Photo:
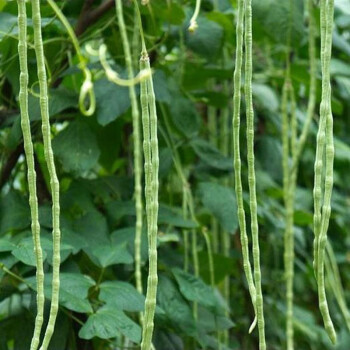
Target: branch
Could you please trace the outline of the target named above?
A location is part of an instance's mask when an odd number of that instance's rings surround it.
[[[17,163],[18,160],[21,154],[23,153],[24,149],[23,142],[21,142],[14,151],[12,151],[2,169],[0,176],[0,189],[3,187],[8,180],[11,175],[13,169]]]
[[[84,5],[76,27],[75,32],[78,37],[82,35],[86,30],[87,28],[96,22],[109,10],[114,6],[114,0],[109,0],[105,1],[96,8],[94,10],[90,11],[94,0],[86,0],[85,4]]]

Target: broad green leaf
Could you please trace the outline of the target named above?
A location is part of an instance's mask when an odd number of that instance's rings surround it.
[[[189,305],[183,298],[177,288],[171,280],[163,275],[159,276],[158,293],[158,298],[159,306],[165,311],[166,317],[176,329],[180,329],[187,335],[193,336],[196,332],[192,311]]]
[[[282,148],[280,140],[277,139],[270,136],[265,136],[257,140],[256,153],[256,157],[259,161],[265,171],[267,171],[273,180],[278,181],[282,181]]]
[[[78,101],[78,97],[76,93],[66,89],[62,88],[56,89],[49,89],[49,110],[50,118],[69,108],[77,108]],[[41,120],[40,103],[39,98],[33,95],[29,95],[28,104],[29,114],[31,121],[37,121]]]
[[[202,332],[203,331],[210,332],[214,332],[218,330],[223,330],[233,328],[234,324],[230,319],[222,315],[216,315],[208,310],[208,309],[201,307],[199,307],[198,312],[198,325]]]
[[[183,10],[183,6],[174,2],[169,2],[155,1],[152,5],[153,10],[156,14],[157,12],[157,17],[158,17],[172,25],[181,25],[185,18],[185,14]]]
[[[224,34],[223,28],[215,22],[210,20],[205,17],[200,15],[197,20],[198,26],[197,30],[193,33],[188,31],[188,23],[186,23],[185,34],[185,44],[192,50],[198,54],[207,58],[210,59],[214,58],[219,52],[222,46]]]
[[[0,238],[0,252],[7,252],[12,251],[15,247],[14,243],[8,238],[3,237],[5,238]]]
[[[169,107],[170,113],[173,123],[179,132],[183,133],[187,137],[191,137],[199,131],[200,125],[200,118],[195,106],[192,102],[185,98],[181,96],[176,96],[173,100]]]
[[[302,0],[288,1],[290,0],[281,0],[277,1],[271,0],[253,0],[253,6],[254,20],[258,21],[265,33],[279,43],[286,44],[289,25],[291,28],[291,34],[293,47],[300,45],[305,32],[304,21],[304,9]],[[290,9],[290,4],[292,4],[292,9]]]
[[[94,88],[96,96],[96,111],[97,119],[100,125],[104,126],[110,123],[123,114],[128,110],[130,106],[129,89],[126,87],[122,87],[111,82],[104,78],[99,80],[94,83]]]
[[[125,216],[135,216],[136,214],[135,209],[135,205],[133,201],[121,201],[117,200],[115,201],[110,202],[106,205],[106,209],[108,214],[112,219],[113,217],[113,221],[117,221],[121,219]]]
[[[83,249],[89,251],[99,245],[109,244],[110,242],[108,235],[109,230],[106,219],[98,210],[94,210],[88,212],[84,215],[75,221],[73,227],[74,231],[85,240],[89,244]]]
[[[134,286],[129,283],[121,281],[108,281],[101,283],[100,288],[99,299],[105,302],[109,305],[115,307],[122,310],[134,312],[143,311],[144,307],[145,297],[138,292]]]
[[[18,33],[17,20],[17,16],[4,12],[0,12],[0,41],[7,35],[12,34],[10,35],[14,35]]]
[[[95,167],[98,161],[100,153],[95,135],[90,128],[87,123],[81,120],[77,120],[72,122],[62,131],[55,137],[52,144],[54,152],[57,157],[62,163],[63,166],[66,171],[71,171],[77,175],[81,175]]]
[[[163,70],[156,70],[154,74],[152,76],[153,80],[154,90],[156,101],[171,104],[173,96],[171,94],[168,87],[169,85],[168,79]]]
[[[345,143],[339,139],[338,138],[334,138],[335,154],[335,159],[339,161],[343,161],[350,162],[350,149],[349,145]]]
[[[203,182],[199,184],[199,195],[205,207],[216,217],[223,228],[230,233],[234,233],[237,229],[238,225],[237,212],[237,208],[236,199],[232,189],[213,182]]]
[[[184,345],[183,341],[180,336],[174,333],[169,333],[169,331],[162,331],[160,330],[155,332],[155,334],[154,345],[156,349],[178,350],[182,350],[184,349]]]
[[[125,243],[127,244],[127,248],[131,255],[134,256],[135,246],[135,227],[134,226],[130,227],[126,227],[113,231],[111,235],[111,240],[113,245],[122,245]],[[141,261],[143,262],[148,259],[148,247],[147,230],[144,226],[141,237]]]
[[[252,85],[253,96],[255,97],[255,101],[254,102],[263,107],[263,109],[276,112],[278,110],[279,106],[279,102],[276,94],[274,90],[269,86],[264,84],[254,83]]]
[[[174,268],[172,271],[179,286],[181,292],[187,299],[191,301],[195,301],[204,306],[215,308],[217,305],[217,301],[213,292],[212,288],[204,283],[201,279],[182,270],[178,268]]]
[[[338,75],[350,77],[350,69],[349,64],[341,60],[334,58],[331,61],[330,67],[331,75],[334,76]]]
[[[199,227],[197,223],[193,221],[188,219],[184,219],[181,213],[181,211],[175,208],[161,204],[159,208],[158,223],[160,224],[164,224],[171,225],[176,227],[189,228],[194,228]]]
[[[29,205],[23,196],[21,196],[19,192],[15,191],[11,191],[0,199],[0,235],[14,230],[20,230],[25,228],[30,225],[30,214]]]
[[[115,246],[117,245],[106,244],[108,245],[101,245],[96,247],[92,249],[92,254],[96,257],[98,262],[100,266],[104,268],[111,265],[120,264],[130,264],[133,262],[133,258],[129,252],[126,248],[126,244]]]
[[[15,247],[12,251],[12,254],[20,261],[27,265],[34,266],[36,266],[36,259],[34,251],[34,245],[32,237],[25,237],[27,238],[22,238],[21,240]],[[49,241],[46,239],[41,239],[42,248],[45,248],[49,246]],[[43,250],[43,260],[47,259],[46,258],[46,253],[44,249]]]
[[[215,168],[222,170],[233,170],[233,162],[231,158],[225,156],[214,146],[205,140],[203,139],[194,139],[190,144],[199,158],[208,165]]]
[[[79,331],[79,337],[86,339],[91,339],[94,337],[98,337],[102,339],[106,339],[115,338],[117,335],[122,334],[129,339],[136,343],[140,343],[141,339],[141,327],[129,318],[121,311],[115,308],[109,306],[105,306],[100,309],[95,313],[90,316],[87,321]]]
[[[70,310],[77,312],[83,313],[92,312],[92,308],[87,298],[89,288],[93,287],[95,284],[91,277],[78,273],[74,273],[60,272],[60,287],[59,300],[60,304]],[[52,273],[45,273],[45,297],[51,300],[51,289]],[[36,280],[35,276],[26,279],[27,283],[31,286],[32,289],[36,290]]]
[[[217,284],[221,282],[227,276],[232,273],[233,268],[234,270],[235,263],[234,259],[220,254],[213,254],[214,271],[215,283]],[[207,251],[199,251],[198,255],[200,267],[200,275],[203,280],[208,284],[210,284],[210,269],[208,255]],[[229,234],[228,232],[224,234]]]
[[[173,156],[171,148],[165,147],[159,149],[159,178],[162,178],[168,175],[173,165]]]

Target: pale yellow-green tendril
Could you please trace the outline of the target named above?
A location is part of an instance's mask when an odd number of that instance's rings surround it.
[[[106,50],[107,50],[105,45],[101,45],[99,49],[99,58],[102,65],[104,69],[106,75],[108,79],[109,80],[114,83],[121,86],[128,87],[138,84],[142,81],[148,79],[152,73],[152,70],[148,69],[141,69],[137,76],[133,78],[123,79],[119,77],[118,73],[113,70],[107,61],[106,56]]]
[[[200,11],[201,1],[202,0],[196,0],[195,10],[190,20],[190,24],[188,30],[191,32],[195,32],[197,30],[198,26],[197,19]]]
[[[79,44],[79,42],[75,34],[73,29],[69,23],[67,19],[60,9],[53,0],[47,0],[49,4],[66,29],[69,36],[76,51],[77,56],[79,61],[79,67],[83,73],[84,77],[84,81],[82,85],[80,90],[79,101],[79,108],[83,115],[87,116],[91,116],[95,112],[96,106],[96,100],[94,92],[92,80],[92,76],[91,72],[87,66],[87,60],[82,53]],[[88,108],[85,107],[86,100],[88,100]]]

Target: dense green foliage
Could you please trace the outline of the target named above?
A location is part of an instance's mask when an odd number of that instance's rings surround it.
[[[249,251],[252,268],[260,263],[255,249],[260,247],[261,284],[267,349],[276,350],[287,349],[287,333],[290,348],[307,350],[326,349],[348,350],[350,346],[350,315],[346,304],[350,302],[349,234],[350,220],[350,7],[349,0],[335,0],[332,56],[320,56],[322,46],[329,45],[330,35],[321,44],[321,28],[331,27],[329,20],[320,22],[320,3],[314,1],[290,0],[252,0],[252,52],[249,51],[249,10],[245,21],[239,22],[242,33],[236,33],[238,0],[150,0],[148,6],[140,6],[142,23],[153,79],[145,71],[138,75],[141,50],[140,27],[134,1],[84,0],[26,2],[27,18],[26,33],[17,26],[19,8],[24,15],[24,1],[0,1],[0,350],[30,349],[41,295],[41,281],[36,278],[41,262],[34,250],[38,251],[39,218],[45,277],[43,282],[45,301],[40,345],[50,316],[54,323],[55,296],[50,286],[58,286],[58,237],[61,229],[59,307],[54,331],[48,350],[140,349],[146,294],[150,291],[146,324],[154,316],[153,344],[156,350],[228,349],[259,349],[259,327],[248,333],[256,312],[263,323],[245,276],[241,249]],[[330,315],[337,333],[337,344],[333,346],[326,333],[319,307],[319,292],[321,302],[326,293]],[[235,117],[240,119],[240,128],[232,126],[235,62],[240,61],[236,54],[236,37],[242,41],[241,77],[236,79]],[[316,198],[316,213],[323,210],[326,216],[316,218],[315,235],[322,235],[322,247],[314,247],[314,171],[319,182],[317,196],[324,193],[325,203]],[[332,175],[330,110],[334,118],[334,155],[333,194],[327,180]],[[325,150],[315,165],[318,126],[325,134]],[[244,209],[248,243],[242,242],[237,212]],[[236,200],[234,166],[240,171],[242,195]],[[32,5],[40,5],[42,23],[32,20]],[[254,141],[257,208],[255,208],[252,151]],[[286,329],[287,311],[286,284],[289,279],[289,334]],[[68,21],[63,23],[49,2],[56,3]],[[327,59],[330,64],[331,95],[321,85],[327,86]],[[251,268],[251,283],[259,284],[259,269]],[[45,102],[44,64],[47,72],[49,103]],[[40,27],[43,35],[44,62],[40,60]],[[141,67],[149,70],[147,57],[142,55]],[[316,94],[310,74],[315,68],[316,74]],[[123,14],[116,12],[115,4],[123,5]],[[309,21],[315,23],[315,32],[309,33]],[[324,269],[317,255],[320,251],[324,256]],[[234,164],[234,150],[242,161]],[[320,110],[321,97],[329,103]],[[321,0],[321,5],[331,4],[333,0]],[[51,138],[55,164],[49,149]],[[152,304],[157,285],[156,308]],[[150,252],[151,272],[149,279],[148,259]],[[51,126],[45,118],[47,107]],[[310,116],[310,127],[303,127]],[[123,32],[124,19],[128,43]],[[315,35],[315,47],[309,45]],[[316,168],[324,162],[325,170]],[[43,116],[46,129],[41,130]],[[27,60],[24,55],[26,36]]]

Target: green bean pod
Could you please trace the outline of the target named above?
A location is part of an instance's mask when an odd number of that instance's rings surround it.
[[[34,35],[34,45],[37,62],[38,75],[40,91],[40,106],[42,121],[42,129],[44,145],[44,153],[49,173],[52,199],[53,244],[53,269],[52,284],[51,303],[49,319],[43,341],[40,350],[47,350],[54,330],[58,309],[60,279],[59,275],[60,265],[60,215],[59,192],[59,182],[57,176],[51,142],[51,134],[49,118],[48,86],[46,72],[41,27],[41,13],[39,0],[32,0],[32,11]]]
[[[158,228],[157,224],[158,212],[158,179],[159,159],[158,150],[157,127],[157,119],[154,90],[152,76],[141,83],[141,102],[143,117],[144,139],[145,168],[146,184],[145,188],[146,200],[146,205],[148,232],[149,256],[149,271],[146,296],[143,333],[142,337],[141,350],[149,350],[151,346],[154,324],[154,316],[156,304],[156,296],[158,280],[157,271],[157,234]],[[150,65],[149,58],[146,52],[143,52],[140,61],[140,66],[150,71]]]
[[[241,176],[240,142],[240,113],[241,91],[241,76],[243,53],[243,41],[244,19],[244,0],[238,0],[238,17],[236,31],[236,58],[234,74],[233,115],[233,136],[234,158],[235,188],[238,211],[238,217],[240,230],[242,249],[244,273],[247,279],[249,291],[256,315],[256,293],[251,266],[249,259],[249,251],[248,238],[246,230],[246,225],[245,212],[243,202],[243,194]]]
[[[266,350],[265,331],[265,324],[263,306],[263,297],[261,285],[260,251],[259,244],[259,235],[257,209],[256,184],[254,146],[254,115],[252,91],[252,44],[253,40],[252,33],[252,4],[251,0],[246,0],[245,3],[245,97],[246,101],[247,135],[247,148],[248,178],[250,201],[251,224],[253,260],[254,266],[254,282],[256,290],[256,307],[259,336],[259,350]]]
[[[44,280],[43,257],[42,249],[40,239],[40,230],[38,204],[36,184],[36,175],[34,159],[34,152],[32,140],[29,114],[28,109],[28,81],[29,79],[27,61],[27,17],[25,0],[18,0],[18,33],[19,41],[18,46],[20,69],[20,83],[19,100],[21,115],[21,126],[23,135],[24,147],[27,165],[27,175],[29,195],[29,200],[31,215],[31,226],[34,244],[34,249],[36,261],[36,274],[37,296],[37,313],[35,323],[34,332],[31,343],[30,350],[37,350],[39,345],[44,313],[44,303],[45,299],[44,292]]]
[[[321,314],[324,322],[325,329],[332,343],[336,343],[336,333],[329,312],[325,289],[324,264],[325,248],[327,240],[327,233],[331,211],[331,199],[333,184],[334,146],[333,135],[333,119],[331,105],[330,63],[331,58],[334,4],[334,0],[321,0],[321,55],[322,77],[322,91],[320,111],[320,122],[317,140],[317,144],[315,166],[315,180],[314,191],[317,195],[315,198],[315,207],[314,222],[316,246],[314,247],[318,288],[319,305]],[[323,204],[321,213],[321,188],[324,146],[326,151],[324,189]]]

